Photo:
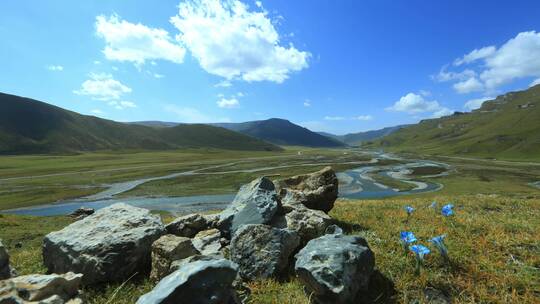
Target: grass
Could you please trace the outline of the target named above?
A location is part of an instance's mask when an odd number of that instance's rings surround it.
[[[376,257],[377,268],[384,284],[372,286],[370,299],[378,298],[380,303],[391,301],[406,303],[417,301],[423,303],[427,290],[435,290],[450,297],[454,303],[537,303],[540,290],[540,199],[517,199],[512,197],[477,195],[464,195],[454,196],[438,195],[429,199],[421,198],[407,198],[361,201],[338,201],[330,214],[349,234],[358,234],[366,238]],[[42,217],[38,219],[28,216],[2,215],[0,219],[0,237],[9,249],[13,264],[21,274],[45,272],[41,259],[41,240],[48,232],[60,229],[71,222],[68,217]],[[294,276],[283,282],[271,280],[251,282],[251,303],[308,303],[308,297],[304,294],[301,284]],[[410,252],[405,254],[398,240],[401,230],[409,230],[414,232],[422,244],[428,245],[427,239],[444,233],[448,235],[446,241],[452,262],[447,266],[435,250],[427,256],[425,268],[418,277],[414,272],[414,259]],[[91,303],[106,303],[115,294],[114,303],[133,303],[138,297],[151,289],[155,283],[140,277],[130,280],[119,288],[120,284],[113,284],[95,289],[86,289],[85,293]],[[456,207],[456,216],[447,219],[428,207],[432,198],[438,200],[439,206],[452,200]],[[404,205],[411,205],[417,209],[407,222]],[[172,217],[165,215],[165,221],[170,221]]]

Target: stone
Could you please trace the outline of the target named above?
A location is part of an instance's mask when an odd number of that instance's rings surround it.
[[[332,226],[329,232],[335,230],[336,234],[328,234],[312,240],[295,255],[296,260],[295,269],[299,279],[305,286],[307,290],[313,297],[316,303],[355,303],[355,299],[360,290],[365,290],[368,286],[375,262],[374,255],[365,240],[358,236],[346,236]]]
[[[211,229],[199,232],[192,240],[193,245],[201,254],[206,255],[218,255],[222,253],[220,251],[222,247],[221,233],[218,229]]]
[[[238,267],[230,261],[225,259],[216,259],[207,257],[194,261],[185,263],[178,269],[160,281],[153,290],[138,299],[137,304],[168,304],[185,303],[208,304],[225,304],[234,303],[235,293],[232,284],[237,275]]]
[[[324,235],[327,228],[333,222],[332,218],[322,211],[310,209],[300,204],[295,205],[284,205],[283,207],[285,214],[276,216],[269,225],[278,228],[286,228],[297,232],[301,239],[301,243],[305,244],[310,240]]]
[[[193,238],[198,232],[206,230],[214,226],[211,225],[216,221],[216,215],[212,216],[206,216],[199,214],[190,214],[178,218],[173,221],[166,226],[167,232],[178,236]]]
[[[70,272],[63,274],[52,274],[48,275],[36,274],[21,276],[2,281],[0,281],[0,303],[39,303],[43,304],[48,303],[52,304],[75,303],[82,303],[78,296],[80,295],[79,288],[83,275]]]
[[[43,260],[45,265],[50,273],[63,273],[71,271],[84,274],[82,283],[88,285],[109,282],[116,282],[123,281],[136,273],[142,274],[150,272],[151,260],[151,244],[166,232],[159,216],[151,214],[148,210],[134,207],[121,202],[99,210],[94,214],[73,223],[61,230],[50,233],[43,240]]]
[[[275,182],[276,188],[284,204],[296,204],[300,203],[308,208],[323,211],[327,213],[331,210],[338,195],[338,179],[331,167],[327,167],[317,172],[309,174],[296,176],[281,180]]]
[[[169,274],[169,270],[172,262],[176,260],[183,259],[193,255],[199,254],[198,250],[193,245],[191,239],[184,237],[180,237],[168,234],[161,237],[152,244],[152,266],[150,278],[155,280],[159,280]]]
[[[232,203],[226,209],[220,213],[220,217],[217,224],[218,228],[227,236],[232,236],[237,229],[246,224],[265,224],[271,221],[280,208],[281,204],[272,181],[265,177],[261,177],[248,184],[242,186]]]
[[[238,229],[231,240],[230,249],[230,256],[231,260],[239,265],[239,273],[242,278],[246,280],[251,280],[278,277],[284,273],[288,266],[290,258],[300,243],[300,238],[296,232],[290,230],[275,228],[267,225],[255,224],[243,225]]]
[[[68,215],[71,217],[75,219],[75,220],[79,220],[84,218],[95,213],[95,210],[92,208],[81,207],[77,209],[70,214]]]
[[[14,269],[11,268],[9,263],[10,259],[8,252],[6,248],[0,240],[0,280],[8,279],[9,278],[16,274],[15,273]]]

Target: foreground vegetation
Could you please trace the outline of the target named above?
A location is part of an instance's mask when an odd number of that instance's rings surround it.
[[[517,198],[498,195],[473,195],[443,196],[437,195],[428,199],[423,197],[360,201],[339,200],[330,215],[349,233],[361,235],[366,238],[376,256],[378,274],[370,287],[369,300],[374,303],[398,302],[403,303],[424,302],[427,297],[450,298],[455,303],[537,303],[540,290],[540,198]],[[12,262],[21,274],[25,274],[45,271],[41,261],[41,240],[48,232],[60,229],[71,221],[66,217],[45,217],[37,218],[26,216],[0,215],[0,237],[8,247],[12,256]],[[308,296],[303,293],[301,285],[294,277],[282,282],[269,280],[250,283],[252,303],[308,303]],[[427,256],[425,267],[418,276],[414,271],[414,259],[411,253],[405,253],[399,241],[399,232],[404,230],[413,231],[423,245],[429,246],[428,239],[446,233],[451,264],[445,264],[435,249]],[[154,283],[147,279],[134,277],[123,285],[117,284],[85,291],[90,303],[133,303],[139,296],[152,288]],[[456,207],[454,216],[446,218],[429,206],[432,199],[437,200],[439,208],[444,203],[452,201]],[[408,204],[416,209],[408,220],[404,208]],[[171,216],[166,216],[164,221],[169,221]]]

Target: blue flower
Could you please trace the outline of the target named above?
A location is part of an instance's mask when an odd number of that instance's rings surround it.
[[[453,210],[454,206],[453,204],[448,204],[444,206],[443,206],[441,211],[443,216],[447,216],[446,217],[450,216],[454,214]]]
[[[444,259],[448,261],[449,260],[447,247],[446,246],[444,243],[444,238],[447,236],[445,235],[442,235],[435,237],[428,241],[431,242],[438,249],[441,255]]]
[[[413,207],[409,206],[405,206],[405,209],[408,215],[411,215],[415,209]]]
[[[413,243],[417,241],[417,239],[413,233],[414,232],[403,231],[401,232],[400,233],[400,237],[402,242],[406,244],[408,244]]]
[[[416,260],[416,264],[415,273],[419,275],[421,267],[423,266],[424,256],[430,253],[430,251],[427,247],[420,244],[416,245],[414,245],[410,246],[410,250],[415,253]]]
[[[435,208],[437,207],[437,203],[438,202],[434,201],[430,204],[430,208],[436,209]]]

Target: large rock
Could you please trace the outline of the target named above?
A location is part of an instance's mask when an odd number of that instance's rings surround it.
[[[73,303],[83,303],[79,298],[79,287],[83,275],[70,272],[65,274],[53,274],[47,275],[37,274],[21,276],[6,280],[0,282],[0,303],[12,304],[19,303],[48,303],[52,304]]]
[[[252,280],[262,278],[276,277],[283,273],[289,264],[289,259],[300,243],[300,238],[296,232],[285,229],[278,229],[267,225],[251,224],[243,226],[237,230],[231,241],[230,250],[231,260],[239,265],[240,276],[246,280]]]
[[[193,245],[191,239],[184,237],[180,237],[173,235],[165,235],[156,240],[152,245],[152,268],[150,277],[155,280],[159,280],[169,274],[169,270],[172,262],[176,260],[183,259],[193,255],[199,254],[198,250]]]
[[[300,204],[295,205],[284,205],[283,207],[285,214],[276,216],[271,223],[271,226],[279,228],[286,228],[297,232],[301,239],[301,243],[305,244],[310,240],[324,235],[326,228],[333,223],[332,218],[322,211],[310,209]]]
[[[0,280],[8,279],[9,278],[15,273],[14,269],[11,268],[9,262],[10,260],[8,252],[6,248],[0,240]]]
[[[220,255],[221,253],[220,251],[222,247],[222,242],[221,233],[219,230],[214,228],[214,229],[207,230],[199,232],[192,240],[193,245],[201,254],[206,255]]]
[[[317,303],[355,303],[354,300],[360,290],[367,288],[375,263],[374,256],[367,243],[364,239],[358,236],[344,236],[339,228],[334,229],[330,226],[332,234],[328,234],[310,241],[295,256],[296,260],[295,269],[298,276]]]
[[[271,221],[280,208],[281,204],[272,181],[265,177],[261,177],[248,184],[242,186],[232,203],[221,213],[217,224],[218,228],[226,234],[232,236],[237,229],[243,225],[250,224],[265,224]]]
[[[138,299],[137,304],[174,304],[178,303],[211,304],[228,304],[233,302],[234,296],[234,292],[232,284],[237,275],[237,265],[228,260],[222,259],[205,258],[185,263],[178,269],[160,281],[152,291],[144,295]]]
[[[73,223],[59,231],[50,233],[44,238],[43,249],[43,260],[50,273],[63,273],[71,271],[84,274],[83,284],[93,284],[105,282],[123,281],[135,273],[146,273],[150,270],[151,260],[151,244],[166,232],[159,216],[151,214],[148,210],[134,207],[121,203],[102,209],[91,215],[79,221]]]
[[[178,218],[173,221],[166,226],[167,232],[174,235],[192,238],[198,233],[205,230],[210,229],[214,227],[217,220],[218,214],[212,215],[190,214]]]
[[[277,191],[282,199],[284,204],[295,204],[300,203],[311,209],[320,210],[327,213],[331,210],[338,195],[338,179],[331,167],[326,167],[318,172],[297,176],[281,180],[275,182]]]

